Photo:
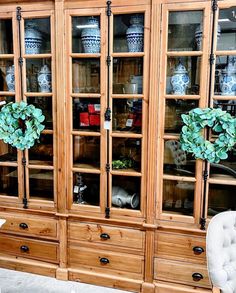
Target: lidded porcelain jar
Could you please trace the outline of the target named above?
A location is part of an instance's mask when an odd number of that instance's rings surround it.
[[[143,51],[144,37],[143,15],[139,14],[134,14],[136,15],[132,15],[130,21],[130,25],[126,32],[126,38],[129,52],[141,52]]]
[[[113,186],[112,189],[112,204],[115,206],[122,208],[126,206],[127,205],[134,209],[138,207],[139,203],[139,195],[135,193],[131,195],[129,195],[127,191],[122,188],[118,186]]]
[[[40,92],[45,92],[43,93],[51,92],[51,72],[48,66],[47,65],[43,65],[40,70],[38,74],[38,83],[40,90]]]
[[[83,48],[85,53],[100,53],[100,34],[99,23],[97,19],[93,17],[89,17],[85,28],[82,30],[81,37]]]
[[[39,54],[42,44],[42,36],[35,23],[31,21],[28,21],[25,28],[25,53],[28,54]]]
[[[236,61],[235,59],[236,59],[235,57],[231,57],[231,58],[228,62],[228,64],[225,69],[222,70],[219,80],[220,85],[221,95],[228,96],[232,96],[236,95],[236,68],[234,65]]]
[[[190,81],[187,70],[186,69],[184,65],[183,65],[180,60],[178,64],[175,68],[173,76],[171,78],[171,85],[173,89],[173,94],[176,95],[184,95],[186,94],[186,90],[190,82]]]
[[[7,84],[8,90],[8,91],[13,92],[15,91],[15,80],[14,65],[10,66],[9,66],[6,71],[6,77],[5,79]]]
[[[197,49],[200,50],[202,50],[202,36],[203,28],[201,23],[196,29],[195,32],[195,40],[197,45]],[[217,27],[217,41],[220,37],[221,33],[221,28],[219,24]]]

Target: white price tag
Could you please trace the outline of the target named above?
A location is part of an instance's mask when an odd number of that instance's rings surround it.
[[[0,101],[0,106],[1,106],[6,104],[6,101]]]
[[[79,186],[74,186],[74,193],[78,193],[79,191]]]
[[[94,108],[96,112],[100,112],[100,104],[94,104]]]
[[[133,123],[133,119],[127,119],[126,124],[127,127],[132,127]]]
[[[111,129],[111,121],[105,121],[104,124],[104,129],[109,130]]]

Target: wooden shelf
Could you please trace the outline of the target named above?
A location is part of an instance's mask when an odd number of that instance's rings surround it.
[[[143,57],[145,55],[144,52],[114,52],[116,53],[112,53],[112,57],[115,58],[134,58]]]
[[[111,172],[112,175],[129,176],[141,177],[142,175],[142,173],[141,172],[137,172],[136,170],[130,168],[128,169],[112,169]]]
[[[126,131],[128,132],[123,131],[117,132],[119,131],[113,131],[111,134],[112,137],[123,138],[141,138],[144,136],[141,134],[130,132]]]
[[[23,58],[28,59],[41,59],[46,58],[44,59],[48,58],[46,59],[52,58],[52,54],[51,53],[47,53],[45,54],[25,54],[24,53]]]
[[[100,174],[100,168],[96,166],[90,164],[80,163],[74,163],[73,166],[72,170],[76,172],[93,173]]]
[[[72,53],[71,52],[70,57],[75,58],[100,58],[101,56],[101,54],[97,53],[90,53],[92,54],[86,53]]]

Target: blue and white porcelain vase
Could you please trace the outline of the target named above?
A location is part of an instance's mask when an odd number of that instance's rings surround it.
[[[101,40],[100,34],[99,23],[97,19],[93,17],[89,17],[86,27],[82,30],[81,37],[83,48],[85,53],[100,53],[100,38]]]
[[[25,53],[28,54],[39,54],[42,44],[42,36],[40,32],[37,28],[36,24],[30,21],[26,24],[25,31]]]
[[[195,32],[195,39],[197,46],[197,50],[202,50],[202,36],[203,28],[201,23],[196,29]],[[219,40],[221,33],[221,28],[219,24],[217,27],[217,40]]]
[[[43,65],[40,70],[38,76],[38,83],[40,92],[46,93],[51,92],[51,72],[47,65]]]
[[[15,78],[14,65],[10,66],[9,66],[6,71],[6,78],[5,78],[7,85],[9,93],[10,92],[14,92],[15,90]]]
[[[173,76],[171,78],[171,85],[173,90],[173,94],[176,95],[184,95],[186,94],[186,90],[190,82],[190,81],[187,70],[186,69],[184,65],[183,65],[180,60],[178,64],[175,68]]]
[[[141,52],[143,51],[144,37],[143,15],[139,14],[134,14],[136,15],[132,15],[130,21],[130,25],[126,32],[126,38],[129,52]]]
[[[236,61],[235,58],[236,60],[235,56],[228,61],[228,64],[225,69],[222,70],[219,80],[220,85],[221,95],[226,96],[232,96],[236,95],[236,68],[234,65]]]

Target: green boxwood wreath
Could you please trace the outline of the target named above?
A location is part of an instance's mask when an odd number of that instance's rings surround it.
[[[19,103],[15,103],[11,102],[7,104],[1,109],[0,114],[0,139],[16,148],[21,150],[28,149],[34,145],[36,139],[39,139],[41,131],[46,127],[40,122],[43,122],[45,118],[43,114],[42,115],[42,110],[37,108],[33,105],[22,101]]]
[[[180,141],[182,150],[193,154],[196,159],[206,160],[212,163],[219,163],[220,161],[228,158],[227,152],[233,148],[236,142],[236,119],[226,112],[218,108],[217,109],[209,108],[202,109],[200,108],[196,108],[191,110],[188,115],[184,114],[181,115],[183,121],[185,125],[182,127],[182,131],[180,137]],[[219,134],[216,140],[212,143],[204,138],[202,134],[202,130],[207,126],[210,127],[214,131]]]

